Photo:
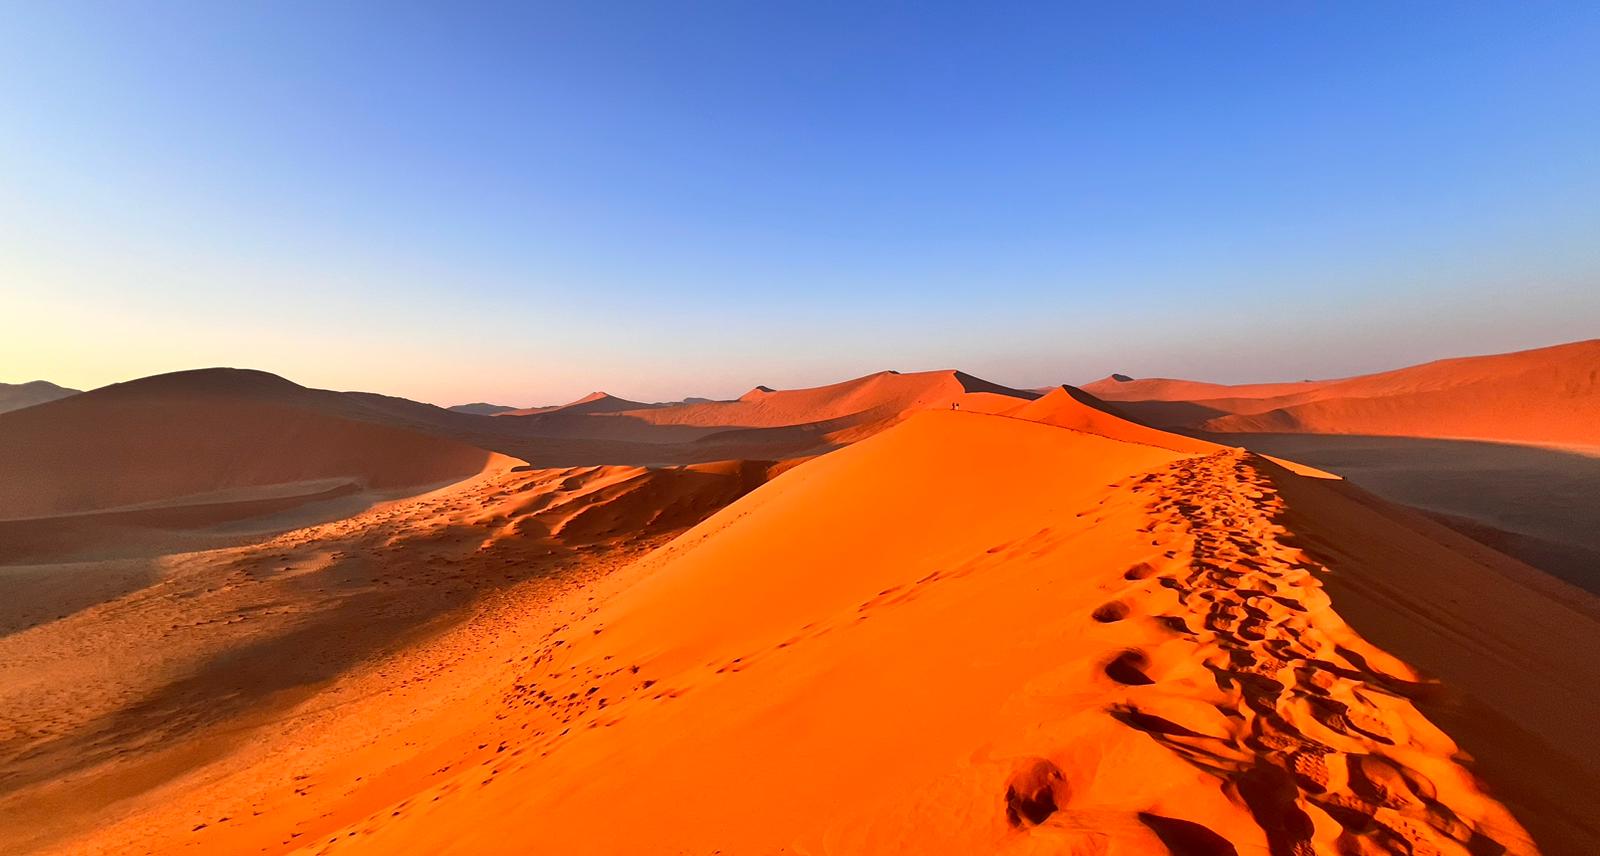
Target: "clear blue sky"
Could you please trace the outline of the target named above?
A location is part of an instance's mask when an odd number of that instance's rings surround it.
[[[81,387],[198,365],[257,366],[314,386],[369,389],[443,403],[481,399],[517,404],[558,402],[597,388],[643,399],[735,394],[755,383],[806,386],[887,368],[960,367],[1004,383],[1039,385],[1121,372],[1238,381],[1345,375],[1443,356],[1547,344],[1600,334],[1600,3],[1125,3],[1024,5],[818,4],[0,3],[0,381],[44,378]]]

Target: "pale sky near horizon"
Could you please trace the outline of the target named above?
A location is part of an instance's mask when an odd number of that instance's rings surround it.
[[[734,396],[755,384],[807,387],[886,369],[956,368],[1018,387],[1089,380],[1113,371],[1236,382],[1346,376],[1448,356],[1504,351],[1600,336],[1600,3],[1176,3],[1000,5],[775,3],[0,3],[0,382],[45,379],[80,389],[176,369],[221,365],[266,369],[314,387],[371,390],[439,403],[549,404],[599,389],[640,400]]]

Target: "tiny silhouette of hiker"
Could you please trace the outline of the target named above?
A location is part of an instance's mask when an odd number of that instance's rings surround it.
[[[951,410],[959,410],[959,402],[951,402]]]

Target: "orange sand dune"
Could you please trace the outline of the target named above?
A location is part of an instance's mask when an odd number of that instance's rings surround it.
[[[944,409],[955,403],[970,409],[989,409],[1014,405],[1017,399],[1032,399],[1036,394],[1000,386],[958,371],[946,370],[911,373],[881,372],[838,384],[806,389],[776,391],[759,386],[735,401],[692,404],[658,408],[630,415],[657,425],[685,425],[703,427],[764,428],[823,423],[837,423],[845,419],[856,425],[916,410],[935,408]]]
[[[94,828],[132,807],[190,810],[223,793],[215,777],[264,745],[276,761],[300,749],[327,750],[328,734],[298,744],[308,726],[334,722],[369,736],[388,722],[407,720],[406,707],[359,707],[362,700],[394,702],[392,694],[442,675],[470,678],[474,673],[449,671],[465,651],[478,651],[496,627],[483,616],[499,608],[516,615],[548,592],[586,582],[650,550],[760,484],[783,467],[753,462],[724,462],[657,471],[627,466],[515,471],[510,460],[499,456],[482,474],[426,494],[384,503],[349,518],[295,530],[245,546],[170,556],[146,567],[110,562],[0,569],[0,808],[0,852],[18,853]],[[161,852],[179,845],[120,842],[113,852]],[[442,652],[430,640],[442,632],[454,647]],[[333,758],[298,759],[313,767]],[[422,660],[409,655],[421,641]]]
[[[1196,428],[1217,433],[1311,433],[1379,435],[1491,440],[1558,445],[1600,446],[1600,339],[1512,353],[1442,360],[1387,372],[1332,381],[1232,386],[1160,379],[1118,381],[1107,379],[1083,387],[1104,400],[1114,401],[1129,415],[1154,426]]]
[[[331,478],[378,490],[461,479],[485,468],[491,453],[457,442],[341,416],[314,392],[263,372],[211,369],[158,376],[99,389],[0,416],[0,486],[0,519],[39,517],[159,503],[233,501],[247,498],[238,491],[306,483],[309,495],[323,494]]]
[[[954,370],[911,373],[882,372],[842,383],[808,389],[776,391],[759,386],[738,400],[644,406],[595,392],[589,404],[503,413],[490,420],[440,426],[437,432],[522,458],[542,466],[578,463],[683,463],[734,458],[786,458],[817,455],[886,429],[915,411],[956,407],[980,412],[1005,411],[1036,397],[1038,393],[1009,389]]]
[[[1208,453],[1220,451],[1223,447],[1216,444],[1155,429],[1121,417],[1103,402],[1081,390],[1068,386],[1063,386],[1007,414],[1023,419],[1040,422],[1124,441],[1184,452]]]
[[[495,615],[495,629],[452,642],[456,669],[439,670],[422,650],[381,665],[414,679],[349,685],[344,716],[298,720],[294,732],[181,778],[57,848],[63,852],[158,852],[594,853],[1534,853],[1529,829],[1550,852],[1589,853],[1600,843],[1600,810],[1585,797],[1600,781],[1600,752],[1585,719],[1600,692],[1600,667],[1586,654],[1600,637],[1595,604],[1482,547],[1333,480],[1302,478],[1240,449],[1176,449],[1100,435],[1131,430],[1094,415],[1067,391],[1029,412],[1072,428],[998,415],[933,411],[783,474],[614,577]],[[596,512],[583,532],[638,522]]]
[[[1254,414],[1216,417],[1200,424],[1204,430],[1223,432],[1357,434],[1477,439],[1600,447],[1600,339],[1515,353],[1447,360],[1330,384],[1317,390],[1310,399],[1273,402],[1275,408]]]
[[[1160,401],[1193,402],[1217,399],[1231,399],[1250,400],[1304,394],[1338,381],[1321,381],[1309,380],[1297,382],[1229,385],[1167,378],[1132,378],[1122,375],[1110,375],[1105,378],[1082,385],[1083,390],[1105,401]]]

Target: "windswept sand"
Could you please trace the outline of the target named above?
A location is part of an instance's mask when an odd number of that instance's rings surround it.
[[[359,669],[293,706],[294,718],[104,810],[93,827],[59,831],[56,852],[1047,853],[1535,852],[1584,853],[1600,845],[1596,738],[1587,717],[1600,690],[1594,603],[1497,554],[1335,480],[1301,476],[1242,450],[1161,438],[1109,421],[1065,390],[1023,414],[934,411],[788,471],[631,565],[558,588],[513,585],[469,623]],[[396,512],[420,544],[385,529],[386,518],[354,518],[340,531],[309,530],[263,550],[316,551],[344,536],[381,553],[363,566],[370,579],[433,566],[421,544],[454,545],[476,557],[487,525],[509,576],[539,545],[618,535],[658,517],[593,502],[558,526],[499,517],[517,494],[504,473]],[[695,508],[671,490],[638,506]],[[49,806],[46,791],[23,790],[9,805]],[[27,708],[70,709],[42,687]],[[327,571],[294,565],[305,585],[325,585]],[[772,472],[727,465],[743,486]],[[461,572],[440,568],[440,583],[467,585]]]

